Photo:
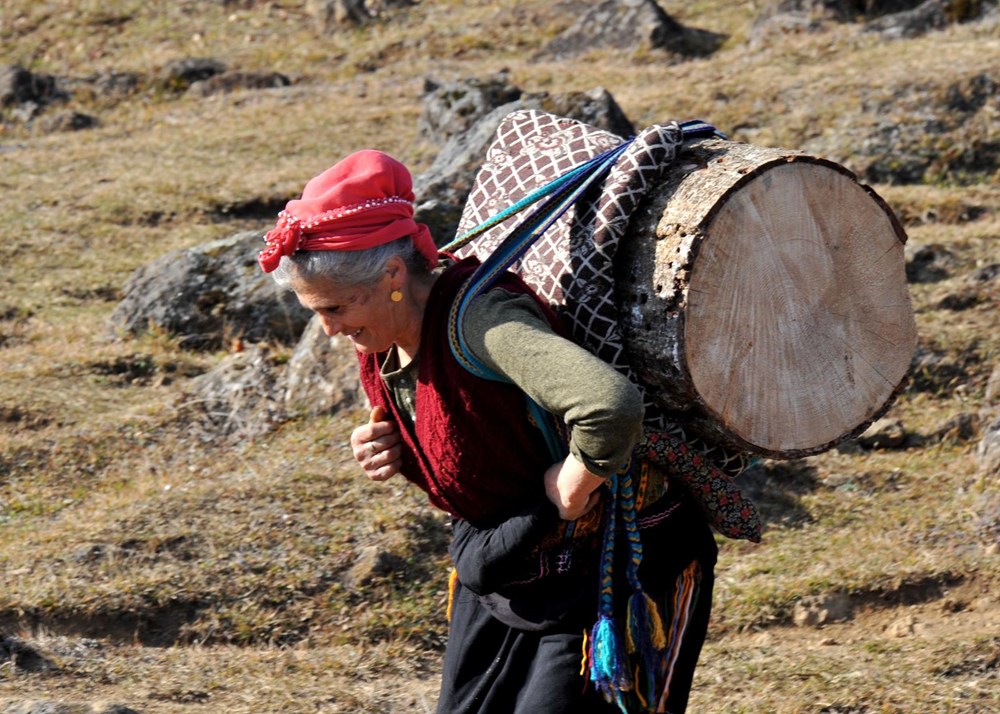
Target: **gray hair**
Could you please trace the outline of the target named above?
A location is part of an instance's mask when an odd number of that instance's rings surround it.
[[[430,270],[426,258],[417,251],[410,237],[405,237],[369,249],[353,251],[334,250],[324,251],[300,251],[291,256],[284,256],[272,275],[277,284],[284,289],[291,289],[295,280],[311,281],[323,280],[347,287],[362,286],[366,287],[374,285],[381,277],[388,261],[395,256],[402,258],[411,274],[426,274]]]

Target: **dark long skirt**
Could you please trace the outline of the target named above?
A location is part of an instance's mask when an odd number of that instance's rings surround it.
[[[589,681],[589,673],[581,673],[585,633],[593,626],[597,611],[597,585],[585,613],[571,613],[565,620],[542,631],[525,631],[507,626],[494,617],[475,593],[458,583],[453,598],[448,642],[444,656],[442,684],[437,714],[613,714],[621,709],[606,702]],[[685,711],[695,668],[709,623],[717,548],[713,535],[697,508],[684,502],[656,522],[646,523],[642,531],[644,557],[640,575],[644,590],[660,605],[668,641],[657,677],[656,700],[643,706],[632,697],[627,709],[631,712],[658,711],[680,714]]]

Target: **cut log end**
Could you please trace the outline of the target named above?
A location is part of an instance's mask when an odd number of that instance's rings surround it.
[[[687,362],[694,388],[701,400],[734,435],[766,452],[801,451],[832,443],[876,415],[906,375],[917,337],[904,272],[903,245],[891,216],[856,182],[839,171],[818,163],[792,162],[759,174],[729,196],[710,220],[691,272],[684,332]]]
[[[831,162],[784,150],[713,140],[687,147],[685,159],[635,215],[616,261],[620,321],[632,365],[654,399],[669,410],[689,410],[692,423],[715,441],[776,458],[788,458],[817,453],[843,441],[886,410],[904,382],[916,344],[916,329],[905,275],[904,232],[886,204],[845,169]]]

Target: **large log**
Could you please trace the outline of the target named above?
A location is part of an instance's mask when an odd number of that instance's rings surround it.
[[[818,453],[857,434],[888,409],[904,381],[916,343],[916,330],[904,269],[904,231],[885,202],[847,170],[835,163],[800,153],[712,139],[688,145],[670,173],[637,210],[615,261],[621,326],[632,364],[656,401],[670,410],[685,410],[696,428],[710,439],[777,459]]]

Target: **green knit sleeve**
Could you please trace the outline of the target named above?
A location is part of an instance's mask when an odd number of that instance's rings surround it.
[[[626,377],[588,351],[554,333],[532,296],[515,294],[502,289],[493,289],[475,299],[464,315],[463,330],[469,348],[476,357],[492,369],[511,380],[540,405],[567,424],[570,435],[570,451],[593,473],[608,477],[624,465],[641,434],[643,407],[640,393]]]

